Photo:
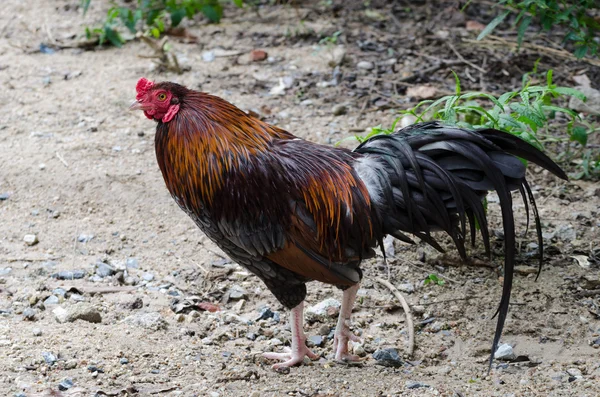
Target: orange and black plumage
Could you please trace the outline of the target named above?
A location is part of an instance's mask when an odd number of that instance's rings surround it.
[[[468,224],[473,244],[476,236],[475,222],[479,224],[485,247],[489,253],[489,233],[482,201],[488,190],[495,190],[499,196],[505,235],[505,279],[493,349],[497,346],[508,310],[515,258],[515,235],[511,191],[520,190],[526,205],[532,204],[539,237],[540,227],[534,200],[525,177],[525,167],[518,156],[538,164],[564,179],[565,173],[539,150],[511,135],[495,130],[472,131],[433,123],[418,124],[391,134],[371,138],[352,151],[311,143],[250,116],[223,99],[169,82],[155,84],[142,78],[137,85],[137,102],[132,106],[158,122],[155,140],[157,160],[167,187],[176,202],[225,253],[259,277],[280,302],[291,310],[292,348],[288,354],[267,353],[267,357],[287,360],[274,367],[293,365],[315,355],[305,346],[302,328],[302,310],[308,281],[319,281],[335,285],[345,291],[334,341],[336,359],[357,359],[348,353],[347,341],[357,338],[349,332],[349,322],[353,301],[362,275],[360,261],[374,256],[374,249],[387,234],[410,243],[409,233],[441,250],[430,232],[443,230],[450,235],[462,257],[466,259],[465,240]]]

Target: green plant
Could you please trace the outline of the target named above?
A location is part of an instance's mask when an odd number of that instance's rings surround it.
[[[566,27],[566,34],[563,41],[574,43],[574,54],[578,59],[588,55],[592,56],[597,55],[600,48],[600,44],[597,40],[597,34],[600,29],[600,21],[593,16],[593,10],[600,10],[600,3],[596,0],[576,0],[572,1],[560,0],[499,0],[498,5],[507,9],[492,20],[478,36],[478,41],[490,33],[505,19],[512,14],[517,14],[513,25],[517,27],[517,36],[518,46],[522,44],[527,29],[534,19],[539,21],[543,30],[549,31],[559,25]]]
[[[445,281],[435,274],[430,274],[424,279],[423,284],[423,285],[427,285],[431,283],[432,284],[441,286],[445,284]]]
[[[545,85],[532,84],[540,76],[535,65],[533,72],[523,75],[522,87],[518,90],[507,92],[497,97],[489,93],[475,92],[462,92],[459,78],[454,72],[455,84],[455,93],[438,99],[421,101],[413,108],[401,111],[405,115],[409,114],[415,117],[417,122],[439,120],[445,123],[471,129],[492,128],[501,130],[517,136],[539,148],[548,142],[560,142],[567,143],[567,150],[556,157],[560,160],[580,162],[581,171],[573,175],[574,178],[590,177],[600,175],[600,159],[594,151],[585,149],[589,136],[600,131],[600,128],[580,118],[578,114],[567,108],[555,105],[553,101],[560,98],[573,96],[585,101],[585,96],[574,88],[556,86],[552,80],[553,74],[551,69],[545,75]],[[557,112],[564,113],[569,119],[566,125],[566,133],[561,136],[552,136],[546,133]],[[380,134],[392,134],[400,117],[395,120],[390,128],[384,128],[380,125],[372,128],[367,136],[354,136],[361,143],[373,136]],[[578,149],[574,152],[570,151],[569,141],[578,142]]]
[[[108,10],[106,19],[101,27],[91,29],[86,27],[86,35],[89,39],[97,36],[101,45],[107,42],[118,47],[122,46],[127,41],[120,31],[124,26],[132,35],[140,32],[157,38],[169,28],[177,27],[184,18],[193,18],[196,14],[201,13],[212,22],[219,22],[223,13],[222,1],[216,0],[136,0],[134,8],[117,5],[116,1],[111,1],[112,7]],[[80,0],[85,14],[90,6],[91,0]],[[231,0],[237,7],[242,7],[245,0]]]

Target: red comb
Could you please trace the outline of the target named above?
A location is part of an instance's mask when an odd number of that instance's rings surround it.
[[[141,78],[138,82],[136,86],[136,89],[137,93],[136,98],[138,100],[142,99],[152,87],[153,87],[154,83],[145,78]]]

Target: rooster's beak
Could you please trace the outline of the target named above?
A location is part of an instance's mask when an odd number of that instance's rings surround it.
[[[136,101],[133,102],[129,108],[130,111],[139,110],[145,110],[145,108],[144,104],[136,100]]]

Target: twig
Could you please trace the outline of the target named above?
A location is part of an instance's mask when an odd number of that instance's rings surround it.
[[[59,160],[60,160],[68,169],[69,165],[59,152],[56,152],[56,155]]]
[[[38,257],[10,257],[6,258],[0,258],[0,261],[13,262],[21,262],[19,261],[27,262],[48,261],[52,261],[60,259],[62,257],[50,257],[46,258]]]
[[[479,66],[465,59],[457,50],[452,43],[448,41],[447,44],[449,47],[455,54],[458,58],[460,60],[464,63],[470,66],[483,73],[487,73],[486,70]]]
[[[414,324],[409,305],[398,289],[394,287],[391,283],[381,278],[378,277],[374,280],[387,287],[400,302],[401,303],[406,314],[407,324],[409,335],[409,340],[408,355],[412,357],[414,350]]]
[[[248,371],[245,375],[237,375],[229,377],[217,379],[216,383],[221,383],[240,380],[251,381],[253,376],[256,380],[260,379],[260,375],[255,371],[250,370],[252,371]]]

